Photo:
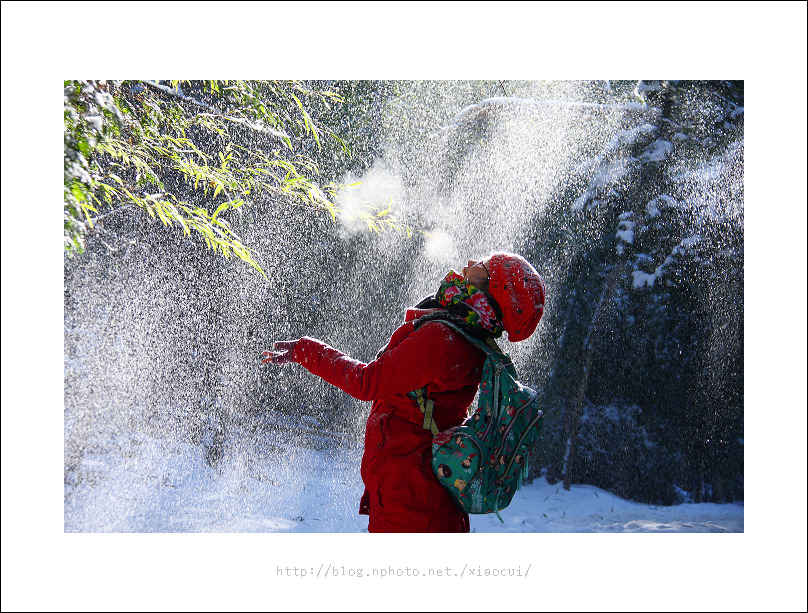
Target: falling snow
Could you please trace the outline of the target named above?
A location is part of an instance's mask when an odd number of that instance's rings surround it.
[[[408,119],[387,126],[385,146],[364,172],[347,172],[341,181],[354,186],[340,195],[336,226],[318,225],[311,215],[264,209],[257,223],[244,223],[245,242],[252,245],[269,278],[266,283],[247,268],[227,264],[168,231],[113,242],[66,267],[65,297],[64,529],[69,532],[363,532],[368,521],[356,512],[362,486],[358,471],[365,408],[295,372],[260,367],[257,356],[275,340],[315,335],[355,356],[372,357],[406,308],[432,292],[445,271],[492,251],[516,251],[517,241],[572,177],[581,184],[567,206],[576,213],[621,200],[622,181],[642,160],[656,162],[670,157],[674,144],[658,137],[654,108],[615,99],[611,104],[592,103],[575,82],[561,82],[552,89],[536,81],[521,96],[491,97],[452,84],[439,98],[425,83],[392,107],[406,110]],[[473,517],[475,532],[743,531],[743,505],[687,505],[665,508],[637,504],[592,487],[557,488],[540,478],[524,489],[504,515],[505,525],[490,517]],[[418,252],[393,233],[370,236],[358,214],[365,205],[392,203],[405,222],[414,218],[427,232]],[[633,271],[634,288],[652,288],[675,257],[698,239],[688,236],[651,272]],[[638,220],[627,210],[615,229],[619,254],[637,241]],[[705,182],[729,166],[718,159],[702,166],[680,170],[682,180]],[[677,202],[662,194],[647,204],[649,220]],[[536,338],[508,347],[517,363],[536,348]],[[541,270],[550,283],[564,272]],[[348,247],[358,240],[364,245],[360,251]],[[601,91],[616,96],[612,83]],[[252,215],[245,205],[237,215]]]

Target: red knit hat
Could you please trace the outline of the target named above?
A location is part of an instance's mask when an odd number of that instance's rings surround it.
[[[534,332],[543,314],[545,299],[545,286],[544,281],[532,265],[519,255],[503,252],[495,252],[490,256],[489,285],[488,291],[500,306],[503,316],[503,325],[508,334],[508,340],[514,342],[526,339]]]

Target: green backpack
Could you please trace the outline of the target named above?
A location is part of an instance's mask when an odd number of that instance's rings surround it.
[[[538,407],[538,395],[536,391],[519,383],[515,369],[509,356],[501,351],[491,339],[491,345],[469,335],[456,325],[444,320],[437,320],[455,330],[470,342],[486,352],[487,358],[484,364],[477,410],[458,426],[440,432],[432,418],[433,402],[427,398],[425,387],[410,393],[424,413],[424,428],[433,431],[432,467],[439,481],[449,492],[465,512],[473,514],[496,513],[501,522],[499,511],[507,507],[527,475],[529,450],[541,432],[543,413]]]

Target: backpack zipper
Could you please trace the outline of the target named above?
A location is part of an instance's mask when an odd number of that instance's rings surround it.
[[[504,448],[506,441],[507,436],[516,423],[516,420],[520,417],[522,412],[535,401],[536,395],[534,394],[530,399],[525,402],[522,406],[517,409],[512,419],[507,428],[504,432],[502,436],[502,444],[497,451],[497,456],[501,453]]]
[[[543,412],[539,409],[537,416],[533,418],[525,430],[514,448],[514,452],[511,457],[502,476],[496,481],[502,482],[510,469],[519,450],[524,440],[538,421],[543,417]]]
[[[480,441],[484,441],[487,437],[495,422],[499,422],[499,398],[500,376],[501,372],[505,369],[503,363],[497,363],[494,370],[494,383],[492,403],[493,413],[486,429],[480,437]]]
[[[521,415],[528,403],[527,403],[516,411],[511,421],[506,429],[502,435],[502,442],[501,446],[497,450],[496,454],[498,457],[503,450],[505,446],[507,437],[510,432],[516,423],[517,420]]]

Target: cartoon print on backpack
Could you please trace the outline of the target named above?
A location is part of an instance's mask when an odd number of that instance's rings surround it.
[[[471,469],[472,463],[477,455],[477,453],[471,453],[460,462],[461,466],[465,473],[471,473]]]

